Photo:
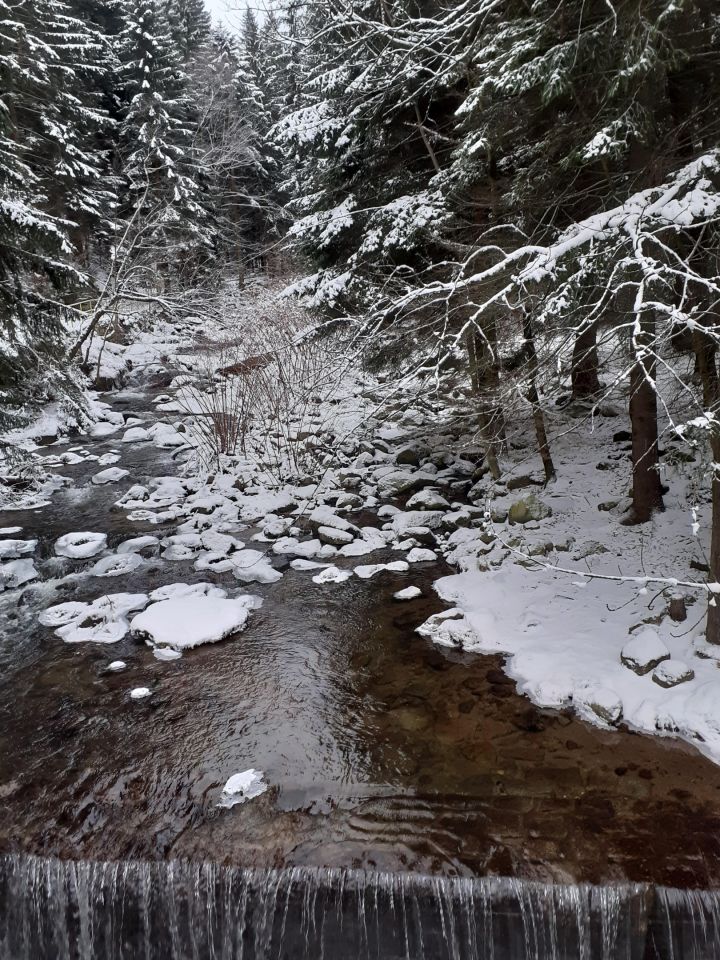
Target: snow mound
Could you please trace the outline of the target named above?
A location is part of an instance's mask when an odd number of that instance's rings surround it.
[[[362,579],[369,579],[381,572],[385,571],[403,573],[408,572],[409,568],[409,564],[405,561],[393,561],[383,564],[377,564],[361,565],[355,568],[354,572],[356,576]]]
[[[0,541],[0,560],[7,560],[16,559],[34,553],[38,540],[9,539]]]
[[[352,571],[348,570],[342,570],[335,566],[330,566],[311,578],[315,584],[337,583],[341,583],[349,579],[352,575]]]
[[[266,556],[262,552],[249,549],[245,549],[233,555],[231,559],[232,563],[232,571],[235,578],[245,583],[257,582],[263,584],[271,584],[281,579],[283,575],[281,571],[274,569]]]
[[[86,559],[96,555],[106,548],[107,535],[103,533],[77,532],[61,536],[55,543],[55,553],[60,556],[64,556],[74,559]]]
[[[404,601],[412,600],[422,596],[422,590],[416,586],[410,586],[396,592],[393,596],[395,600]]]
[[[194,584],[180,583],[168,584],[158,588],[150,593],[150,600],[154,602],[171,599],[206,597],[224,600],[227,596],[227,591],[208,582],[199,582]]]
[[[14,589],[18,588],[35,579],[39,576],[32,559],[16,559],[0,565],[0,588]]]
[[[117,482],[129,475],[129,470],[117,467],[108,467],[110,468],[100,471],[91,478],[91,482],[95,485],[104,485]]]
[[[199,596],[193,597],[184,596],[155,603],[132,620],[131,629],[134,634],[144,638],[149,645],[172,648],[178,650],[189,649],[203,644],[217,642],[234,633],[241,632],[246,626],[250,611],[258,606],[257,597],[243,596],[234,600]]]
[[[669,660],[671,656],[670,652],[655,630],[650,627],[644,627],[623,646],[621,653],[621,660],[623,664],[634,672],[642,676],[652,671],[664,660]]]
[[[99,577],[110,577],[126,575],[132,572],[146,562],[136,553],[126,553],[112,556],[104,557],[95,563],[88,573],[92,576]]]

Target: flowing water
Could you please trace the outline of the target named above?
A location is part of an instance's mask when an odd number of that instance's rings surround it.
[[[720,951],[720,897],[713,893],[691,893],[636,884],[608,887],[585,885],[551,885],[507,879],[434,878],[402,873],[373,873],[330,869],[246,870],[205,864],[129,862],[119,863],[63,862],[31,858],[6,858],[0,878],[0,955],[22,960],[49,957],[65,960],[90,957],[151,958],[306,960],[527,960],[669,960],[674,957],[709,960]]]
[[[715,895],[671,891],[720,885],[720,769],[682,743],[596,729],[560,712],[539,710],[515,693],[499,658],[468,656],[435,647],[414,629],[441,606],[430,584],[448,570],[440,563],[416,567],[411,573],[319,586],[285,564],[281,582],[250,589],[265,601],[241,637],[190,651],[176,663],[162,663],[129,638],[113,646],[67,645],[37,623],[37,612],[51,603],[120,591],[144,592],[166,583],[207,579],[188,564],[154,560],[129,576],[100,581],[83,575],[58,586],[58,578],[81,567],[53,557],[53,541],[64,532],[107,531],[110,549],[129,536],[175,531],[129,521],[111,505],[132,484],[179,469],[171,454],[148,444],[122,445],[114,437],[82,442],[97,455],[117,447],[131,476],[105,488],[90,485],[94,461],[61,470],[75,481],[41,510],[0,514],[0,526],[23,525],[25,537],[37,537],[43,584],[0,597],[0,829],[0,951],[1,957],[218,957],[435,958],[718,957]],[[272,789],[251,803],[228,810],[216,807],[220,789],[228,776],[251,767],[262,769]],[[151,396],[116,396],[117,407],[152,418]],[[412,582],[425,588],[422,599],[398,605],[391,594]],[[130,701],[129,689],[143,685],[154,691],[148,701]],[[125,673],[109,674],[106,664],[119,657],[129,664]],[[221,574],[216,582],[236,590],[236,580]]]

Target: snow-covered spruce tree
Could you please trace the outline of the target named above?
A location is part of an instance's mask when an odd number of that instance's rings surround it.
[[[190,277],[209,259],[213,249],[213,233],[202,184],[198,182],[195,150],[193,140],[195,131],[193,111],[188,97],[187,80],[172,34],[165,4],[157,0],[126,0],[123,31],[119,42],[124,90],[127,104],[121,127],[120,148],[123,175],[127,183],[127,199],[120,212],[142,235],[141,250],[148,266],[165,278],[172,274]]]
[[[3,428],[26,419],[40,403],[52,396],[77,401],[78,391],[72,372],[64,361],[65,341],[64,325],[73,296],[86,282],[70,263],[75,253],[68,238],[71,231],[79,242],[101,218],[104,189],[100,183],[101,164],[97,141],[103,120],[86,96],[85,78],[98,68],[97,38],[57,0],[40,0],[34,3],[1,1],[0,6],[0,389],[0,424]]]
[[[211,18],[203,0],[168,0],[168,18],[175,46],[183,61],[187,62],[210,38],[211,28]]]

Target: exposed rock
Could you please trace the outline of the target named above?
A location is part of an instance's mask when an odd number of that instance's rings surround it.
[[[619,723],[623,716],[622,703],[614,691],[608,688],[597,688],[589,693],[587,704],[590,708],[601,720],[611,725],[615,725]]]
[[[654,629],[645,626],[623,646],[621,653],[621,662],[635,673],[642,676],[652,671],[663,661],[670,660],[671,654]]]
[[[408,471],[398,470],[384,475],[378,479],[378,492],[380,496],[387,499],[420,489],[434,484],[435,476],[420,471],[413,473]]]

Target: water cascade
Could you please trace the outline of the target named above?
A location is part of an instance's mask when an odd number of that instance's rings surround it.
[[[248,870],[184,862],[91,862],[8,856],[0,858],[0,957],[4,960],[97,960],[101,958],[204,960],[468,960],[703,960],[720,957],[720,897],[714,892],[677,890],[637,884],[611,886],[555,885],[499,878],[467,879],[329,869]]]

